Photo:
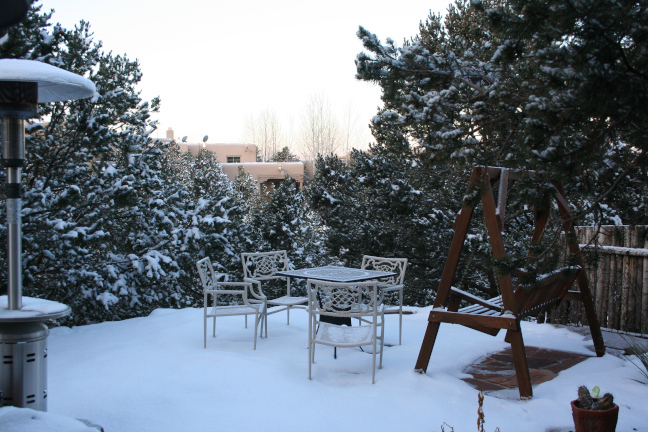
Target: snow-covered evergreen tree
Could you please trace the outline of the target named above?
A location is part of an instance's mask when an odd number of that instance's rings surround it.
[[[156,282],[178,269],[174,261],[159,245],[165,235],[160,227],[152,222],[151,207],[166,192],[160,177],[160,155],[166,151],[163,145],[149,142],[148,134],[155,129],[149,115],[158,109],[158,101],[143,102],[135,88],[141,77],[137,62],[101,51],[101,43],[95,43],[88,23],[80,22],[72,31],[48,24],[52,14],[41,14],[38,7],[31,10],[25,22],[11,29],[0,49],[2,58],[25,58],[46,62],[87,77],[95,83],[98,91],[92,99],[39,105],[39,114],[44,123],[35,123],[27,128],[27,165],[24,170],[23,241],[25,294],[62,301],[73,306],[73,321],[84,322],[121,318],[148,312],[151,307],[183,305],[182,296],[176,285]]]
[[[440,209],[458,211],[471,167],[477,164],[536,171],[534,181],[518,182],[509,189],[507,246],[513,255],[511,263],[490,263],[486,234],[478,218],[474,218],[464,259],[456,283],[466,288],[495,291],[494,273],[522,266],[533,220],[531,205],[542,202],[554,181],[562,182],[568,197],[585,223],[610,222],[644,223],[646,204],[646,117],[640,114],[648,96],[646,75],[640,73],[648,59],[641,36],[648,30],[647,2],[557,0],[549,1],[486,0],[480,1],[459,0],[449,7],[446,16],[432,15],[420,25],[419,34],[399,47],[391,38],[382,43],[377,36],[362,28],[357,32],[367,51],[357,56],[357,78],[381,85],[383,106],[371,122],[378,144],[394,154],[404,154],[420,165],[408,176],[393,170],[394,160],[387,165],[375,164],[380,151],[367,158],[373,170],[389,172],[391,186],[402,187],[393,180],[419,178],[419,183],[411,183]],[[395,219],[400,203],[389,202],[394,193],[384,190],[378,192]],[[438,244],[433,237],[427,246],[434,249]],[[436,175],[446,178],[446,183],[437,182]],[[434,187],[425,189],[425,179]]]
[[[458,1],[449,7],[445,20],[433,14],[421,25],[419,34],[400,47],[389,39],[384,43],[362,27],[358,33],[368,52],[357,55],[358,78],[374,82],[382,86],[384,107],[373,120],[419,146],[428,161],[467,165],[492,165],[535,170],[540,183],[549,179],[563,181],[569,198],[582,210],[608,222],[609,212],[600,211],[599,203],[626,216],[626,223],[644,223],[646,199],[642,198],[636,210],[619,208],[625,200],[618,195],[632,195],[638,183],[645,191],[646,121],[643,111],[648,95],[648,81],[642,72],[648,62],[643,36],[648,30],[648,1],[579,0],[525,1],[511,0]]]
[[[292,263],[297,266],[311,265],[318,261],[321,234],[315,216],[310,211],[305,201],[303,192],[291,177],[286,177],[283,181],[279,182],[272,191],[268,191],[266,197],[259,202],[259,207],[253,210],[252,223],[257,235],[257,246],[262,245],[262,250],[286,250]]]
[[[359,266],[363,255],[374,255],[390,257],[403,257],[409,260],[404,297],[407,304],[427,304],[431,301],[442,270],[442,265],[452,233],[452,225],[463,191],[459,197],[453,192],[452,173],[448,171],[430,173],[417,156],[399,141],[392,141],[381,135],[380,130],[373,130],[379,144],[371,147],[369,152],[353,151],[350,164],[345,164],[334,156],[317,159],[315,177],[308,188],[308,196],[312,207],[320,216],[327,230],[326,243],[328,253],[339,258],[349,266]]]
[[[321,156],[315,160],[315,175],[306,189],[307,198],[310,206],[319,216],[327,230],[325,246],[328,254],[348,263],[357,251],[353,246],[362,246],[357,243],[357,234],[363,230],[356,225],[363,222],[352,215],[359,214],[359,206],[361,202],[361,198],[357,192],[357,188],[350,171],[346,165],[333,154],[325,157]]]
[[[159,101],[143,102],[137,89],[141,74],[138,63],[126,57],[103,52],[100,43],[95,43],[88,23],[81,22],[72,30],[50,25],[51,13],[40,13],[40,7],[33,7],[25,21],[10,30],[0,44],[0,58],[24,58],[46,62],[87,77],[95,83],[98,92],[92,99],[39,105],[40,119],[27,127],[27,165],[24,170],[23,231],[24,294],[61,301],[73,307],[72,322],[83,323],[125,318],[146,314],[156,307],[179,307],[199,304],[202,299],[194,262],[209,255],[226,277],[240,268],[239,243],[246,241],[238,195],[210,153],[203,153],[193,160],[180,153],[176,144],[153,141],[148,137],[156,127],[150,116],[159,108]],[[0,272],[6,273],[6,249],[0,249]],[[0,228],[0,242],[6,242],[6,225]],[[5,220],[5,205],[0,203],[0,220]]]
[[[265,196],[251,210],[250,222],[254,233],[247,251],[261,251],[286,250],[290,262],[295,268],[310,267],[331,262],[323,257],[323,244],[322,239],[324,234],[316,214],[309,209],[305,201],[303,191],[297,187],[297,183],[292,179],[287,177],[271,191],[267,191]],[[278,286],[263,289],[270,296],[279,296],[282,288]]]
[[[273,155],[270,161],[273,162],[299,162],[299,158],[295,155],[291,153],[289,147],[285,146],[279,151]]]
[[[248,225],[245,219],[247,210],[244,194],[227,178],[213,152],[202,149],[195,158],[187,152],[184,157],[190,159],[188,181],[185,186],[189,192],[184,195],[185,208],[183,214],[184,224],[178,234],[182,255],[188,258],[182,262],[185,267],[195,265],[196,257],[209,256],[216,270],[221,273],[224,279],[233,279],[241,270],[240,253],[250,241]],[[198,299],[202,299],[202,293],[198,292]]]

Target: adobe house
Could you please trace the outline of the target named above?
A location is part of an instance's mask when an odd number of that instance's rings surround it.
[[[284,180],[286,175],[295,180],[300,188],[304,185],[304,162],[256,162],[256,144],[241,144],[187,143],[179,142],[180,150],[195,155],[203,148],[214,153],[221,164],[223,172],[227,175],[230,180],[234,181],[238,174],[239,165],[258,182],[259,189],[264,185],[271,190],[277,182]],[[174,132],[170,127],[166,132],[166,138],[174,141]]]

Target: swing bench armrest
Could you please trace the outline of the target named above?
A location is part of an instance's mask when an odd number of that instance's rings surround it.
[[[454,287],[451,287],[450,295],[480,306],[484,307],[488,309],[497,311],[501,311],[503,305],[499,304],[500,305],[496,304],[478,297],[467,292]]]
[[[572,301],[582,301],[582,295],[580,291],[576,290],[568,290],[565,295],[563,299],[563,300]]]

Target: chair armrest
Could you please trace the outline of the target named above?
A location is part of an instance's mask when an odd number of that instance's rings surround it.
[[[221,294],[226,295],[237,295],[242,297],[244,303],[248,304],[247,295],[247,290],[229,290],[221,289],[223,290],[217,289],[203,289],[204,297],[204,306],[207,307],[210,293],[213,296],[212,299],[215,307],[216,304],[217,295]]]
[[[249,279],[242,282],[216,282],[215,286],[221,286],[242,287],[242,290],[238,289],[232,290],[233,289],[213,290],[204,290],[206,297],[208,293],[218,294],[241,295],[244,303],[247,305],[255,305],[260,304],[264,306],[264,309],[267,300],[266,296],[262,294],[257,294],[254,290],[254,285],[257,283],[260,291],[260,281]],[[251,293],[254,298],[250,299],[247,293]]]
[[[384,284],[378,283],[378,287],[384,292],[387,292],[400,290],[404,288],[404,285],[400,284],[398,285],[394,285]]]
[[[454,287],[451,287],[451,291],[450,295],[453,296],[458,297],[471,303],[480,305],[489,309],[499,311],[503,308],[488,301],[480,298],[469,293]]]
[[[261,286],[261,281],[256,279],[248,278],[244,278],[244,281],[251,284],[250,287],[250,291],[253,297],[259,300],[267,301],[267,297],[263,292]],[[256,290],[255,288],[256,285]]]
[[[228,290],[222,289],[224,290],[217,290],[211,289],[209,290],[204,290],[202,291],[206,294],[221,294],[242,295],[246,293],[246,291],[244,290]]]

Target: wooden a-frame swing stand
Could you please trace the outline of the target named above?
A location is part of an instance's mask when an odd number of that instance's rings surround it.
[[[604,342],[597,319],[573,224],[571,209],[557,185],[545,205],[534,209],[535,226],[530,245],[539,245],[549,218],[549,200],[555,199],[561,217],[569,251],[575,258],[575,264],[555,271],[537,281],[531,289],[518,286],[514,291],[509,273],[497,275],[501,296],[487,301],[471,295],[451,286],[455,275],[463,246],[474,209],[481,197],[485,220],[494,259],[501,260],[506,256],[502,235],[505,212],[508,181],[531,175],[528,173],[515,173],[502,168],[486,167],[474,167],[466,196],[473,194],[474,199],[465,199],[455,223],[453,238],[432,311],[429,316],[427,328],[415,368],[420,373],[426,373],[441,322],[459,324],[495,336],[502,328],[507,331],[505,341],[510,343],[521,398],[532,398],[532,386],[520,324],[522,318],[535,314],[564,299],[582,301],[597,356],[603,356],[605,352]],[[493,195],[492,186],[499,182],[499,191],[497,203]],[[470,301],[471,305],[459,310],[459,305],[462,300]],[[578,285],[578,291],[569,290],[575,280]],[[529,251],[528,263],[536,257]]]

